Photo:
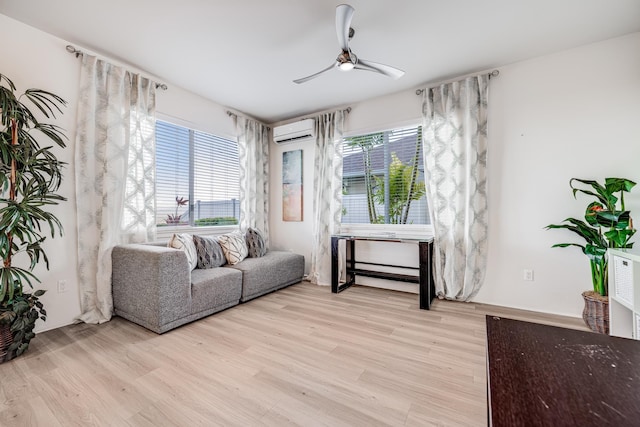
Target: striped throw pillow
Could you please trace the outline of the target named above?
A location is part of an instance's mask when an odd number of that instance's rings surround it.
[[[194,235],[193,238],[197,253],[197,267],[201,269],[208,269],[223,266],[226,262],[226,258],[222,249],[216,238],[212,236],[200,236]]]
[[[245,238],[248,250],[248,256],[253,258],[260,257],[265,255],[267,251],[266,245],[263,237],[260,231],[254,228],[248,228],[245,234]]]

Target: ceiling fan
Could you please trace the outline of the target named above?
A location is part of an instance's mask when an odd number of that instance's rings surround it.
[[[370,71],[379,73],[397,80],[404,75],[404,71],[390,66],[358,58],[351,50],[349,46],[349,41],[356,32],[350,26],[355,9],[348,4],[342,4],[336,7],[336,28],[338,41],[341,51],[334,64],[316,73],[306,77],[294,80],[294,83],[300,84],[317,77],[322,74],[335,68],[338,68],[343,71],[349,71],[353,69]]]

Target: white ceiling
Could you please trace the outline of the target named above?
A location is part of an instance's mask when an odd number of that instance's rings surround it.
[[[174,84],[221,104],[269,123],[412,88],[436,81],[501,66],[521,60],[601,40],[640,31],[640,0],[357,0],[348,1],[355,9],[352,27],[357,31],[350,47],[359,57],[403,69],[407,73],[398,80],[365,71],[332,71],[301,85],[294,84],[292,80],[312,74],[332,64],[339,52],[335,27],[335,11],[338,1],[314,0],[0,0],[0,13],[57,36],[76,45],[117,61],[128,63],[157,77],[170,86]]]

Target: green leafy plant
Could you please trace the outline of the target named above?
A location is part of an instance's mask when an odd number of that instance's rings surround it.
[[[58,233],[62,235],[63,228],[57,217],[47,209],[66,199],[57,193],[61,183],[64,163],[58,160],[52,150],[54,146],[42,146],[38,139],[47,140],[59,147],[65,147],[66,137],[61,129],[55,125],[41,122],[28,106],[45,118],[54,118],[67,103],[55,94],[39,89],[30,89],[16,96],[16,87],[10,79],[0,73],[0,115],[2,127],[0,134],[0,252],[3,262],[0,272],[0,323],[10,326],[13,337],[7,360],[24,352],[34,335],[33,329],[38,318],[46,321],[46,312],[38,298],[45,292],[41,289],[32,293],[25,292],[26,287],[33,289],[33,283],[40,281],[32,272],[41,261],[49,269],[49,262],[42,245],[47,237],[47,228],[52,238]],[[14,260],[17,254],[24,254],[29,262],[27,266],[18,266]]]
[[[7,360],[20,355],[27,350],[30,342],[35,335],[33,331],[37,319],[46,320],[46,311],[38,298],[46,292],[43,290],[37,290],[33,293],[24,293],[15,296],[13,300],[4,305],[0,306],[0,317],[5,323],[9,325],[13,340],[6,350],[8,355]]]
[[[578,192],[595,198],[586,208],[584,221],[574,218],[566,218],[562,224],[551,224],[545,228],[550,229],[567,229],[584,238],[586,244],[568,243],[559,243],[552,247],[562,247],[575,246],[581,248],[584,254],[589,258],[594,291],[603,296],[608,296],[608,269],[607,248],[631,248],[633,243],[628,242],[636,231],[633,227],[633,223],[629,211],[625,209],[624,193],[630,191],[637,183],[623,178],[606,178],[604,185],[592,180],[585,180],[572,178],[569,183],[575,197]]]

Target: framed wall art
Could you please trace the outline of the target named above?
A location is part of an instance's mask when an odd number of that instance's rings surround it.
[[[282,178],[283,186],[282,190],[283,198],[283,221],[303,221],[303,169],[302,156],[303,150],[298,150],[288,151],[283,153],[282,173]]]

